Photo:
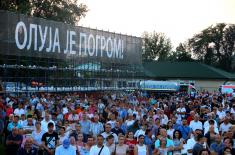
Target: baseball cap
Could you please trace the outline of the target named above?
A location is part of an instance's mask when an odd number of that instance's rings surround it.
[[[69,139],[65,139],[63,142],[63,147],[67,149],[70,145],[70,143]]]

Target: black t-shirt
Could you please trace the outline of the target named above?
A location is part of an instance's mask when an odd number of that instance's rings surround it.
[[[14,137],[11,133],[7,138],[7,140],[16,141],[21,141],[21,143],[23,139],[22,135],[17,135]],[[12,147],[17,148],[20,146],[16,144],[9,144],[11,145],[7,145],[7,147]]]
[[[57,140],[59,139],[58,134],[55,132],[54,132],[51,134],[50,135],[47,131],[46,133],[44,133],[42,137],[42,141],[44,141],[46,146],[50,149],[55,149],[57,144]]]

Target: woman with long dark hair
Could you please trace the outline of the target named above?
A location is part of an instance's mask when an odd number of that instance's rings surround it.
[[[140,135],[138,138],[138,144],[135,146],[134,151],[134,155],[149,155],[148,147],[144,144],[144,135]]]
[[[182,148],[183,150],[183,141],[184,141],[182,137],[181,131],[177,130],[176,129],[173,133],[173,138],[174,148],[173,155],[180,155],[181,153]]]

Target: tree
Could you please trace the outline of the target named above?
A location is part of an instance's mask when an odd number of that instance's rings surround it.
[[[16,12],[28,15],[30,15],[30,14],[32,10],[31,5],[33,5],[29,3],[31,3],[30,0],[1,0],[0,3],[0,10],[5,10],[13,12]]]
[[[75,24],[82,18],[80,17],[84,17],[88,10],[86,5],[82,4],[82,3],[78,5],[78,0],[1,0],[0,3],[0,9],[2,10],[6,10],[19,13],[26,14],[26,15],[38,17],[56,21],[64,22],[64,23],[76,25]]]
[[[193,38],[189,39],[189,44],[190,48],[198,60],[203,62],[209,65],[212,65],[228,71],[231,71],[232,56],[234,55],[235,48],[234,43],[235,45],[235,25],[222,23],[220,23],[214,26],[211,26],[205,29],[200,33],[195,35],[194,36]]]
[[[156,33],[158,32],[149,33],[145,32],[143,35],[143,49],[142,58],[144,61],[149,60],[156,60],[156,59],[160,61],[163,60],[167,60],[167,59],[170,54],[171,49],[172,51],[172,47],[170,39],[166,37],[163,33]]]
[[[191,55],[187,45],[187,43],[180,43],[178,47],[176,47],[176,51],[171,54],[168,59],[170,61],[182,61],[180,62],[184,61],[182,62],[194,61],[191,57]]]

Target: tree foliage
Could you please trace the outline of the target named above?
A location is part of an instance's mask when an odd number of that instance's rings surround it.
[[[62,22],[69,24],[75,24],[82,18],[80,17],[84,17],[88,10],[86,5],[82,4],[78,4],[78,0],[1,0],[0,3],[0,9],[2,10],[6,10],[19,13],[26,14],[26,15],[38,17]]]
[[[182,61],[184,62],[193,61],[190,51],[189,51],[187,43],[180,43],[178,47],[176,47],[176,51],[172,52],[168,59],[170,61],[179,61],[183,62]]]
[[[144,61],[149,60],[156,60],[156,59],[160,61],[163,60],[167,60],[167,59],[170,54],[170,50],[171,52],[172,47],[170,39],[166,37],[163,33],[156,33],[158,32],[149,33],[145,32],[143,35],[143,49],[142,58]]]
[[[209,65],[212,65],[228,71],[231,71],[231,66],[232,60],[235,50],[235,25],[227,24],[223,23],[219,23],[214,26],[213,25],[205,29],[200,33],[196,34],[193,38],[189,39],[189,45],[191,50],[196,58],[196,59]]]

